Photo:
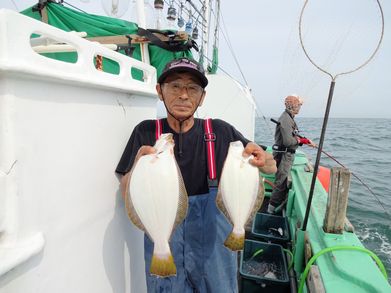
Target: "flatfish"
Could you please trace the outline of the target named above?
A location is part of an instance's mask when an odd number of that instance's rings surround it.
[[[258,168],[249,163],[251,156],[245,159],[242,155],[244,148],[241,141],[230,142],[228,153],[223,167],[222,174],[220,179],[216,203],[218,207],[223,213],[232,225],[233,229],[223,244],[233,251],[242,250],[244,246],[245,232],[245,224],[252,219],[261,206],[264,198],[264,193],[263,182],[260,178],[260,174]]]
[[[153,242],[154,246],[153,254],[150,269],[151,274],[164,277],[176,275],[176,268],[169,244],[169,240],[175,228],[183,221],[186,216],[188,205],[188,199],[182,176],[174,156],[174,143],[172,134],[162,134],[155,144],[156,153],[143,156],[133,165],[129,180],[129,187],[125,199],[126,209],[131,222],[146,233]]]

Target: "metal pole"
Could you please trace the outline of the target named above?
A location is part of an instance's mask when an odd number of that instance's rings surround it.
[[[139,27],[147,29],[146,28],[146,18],[144,6],[144,0],[136,0],[136,6],[138,18],[138,23]],[[140,43],[140,49],[141,53],[142,61],[148,64],[150,64],[150,58],[148,48],[148,44],[144,43]]]
[[[313,173],[309,196],[307,204],[306,211],[302,227],[302,231],[306,231],[309,216],[314,190],[317,174],[319,166],[322,150],[325,134],[327,126],[329,114],[331,106],[335,84],[335,79],[332,79],[330,86],[327,104],[324,117],[322,129],[319,143],[318,148],[316,160]]]
[[[202,28],[202,41],[203,43],[201,48],[201,52],[204,56],[201,56],[201,60],[204,60],[204,57],[208,60],[209,54],[208,45],[209,47],[209,41],[210,23],[211,17],[210,12],[211,14],[210,5],[210,0],[203,1],[202,13],[203,12],[202,17],[203,15]],[[207,67],[203,64],[202,63],[203,67]]]

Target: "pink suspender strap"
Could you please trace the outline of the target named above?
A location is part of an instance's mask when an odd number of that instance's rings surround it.
[[[156,121],[155,119],[155,126],[156,124],[155,131],[155,137],[157,141],[160,137],[162,133],[162,123],[161,119],[157,119]]]
[[[215,143],[216,137],[214,132],[213,134],[212,123],[212,119],[208,118],[204,120],[204,138],[206,143],[207,155],[208,171],[210,180],[215,180],[217,176],[216,173],[215,152]]]

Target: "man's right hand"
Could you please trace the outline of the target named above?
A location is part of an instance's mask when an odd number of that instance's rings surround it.
[[[315,148],[316,147],[318,146],[311,140],[307,138],[303,137],[297,137],[297,139],[298,143],[302,145],[303,144],[308,145]]]
[[[145,145],[140,147],[136,155],[134,163],[135,164],[141,156],[147,155],[151,154],[156,153],[156,149],[154,147]]]
[[[310,139],[308,145],[314,148],[315,148],[318,146],[311,140]]]

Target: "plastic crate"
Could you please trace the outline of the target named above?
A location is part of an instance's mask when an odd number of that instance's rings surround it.
[[[241,254],[240,261],[240,292],[243,293],[270,292],[290,292],[289,285],[289,277],[284,253],[281,245],[251,240],[245,240],[244,250]],[[259,251],[261,249],[263,251],[251,259],[255,252]],[[255,269],[262,269],[265,275],[261,276],[262,274],[260,271]],[[249,261],[252,265],[252,269],[249,271]],[[271,267],[272,269],[272,273],[268,272]]]
[[[252,228],[251,233],[253,238],[264,241],[271,241],[269,242],[285,245],[290,239],[289,229],[288,222],[286,217],[278,216],[273,215],[265,213],[257,213],[254,219]],[[283,233],[281,235],[279,231]]]

